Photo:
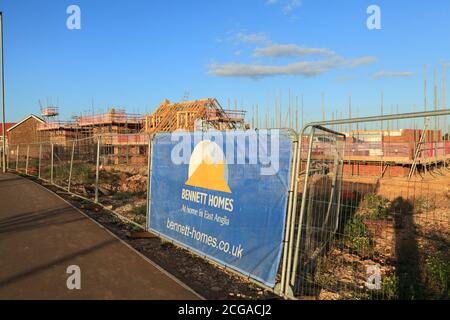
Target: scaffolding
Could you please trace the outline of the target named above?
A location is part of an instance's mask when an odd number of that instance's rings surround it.
[[[166,132],[172,132],[176,130],[185,130],[190,131],[212,129],[220,130],[237,129],[245,129],[245,111],[237,110],[224,110],[216,98],[212,98],[190,101],[185,101],[177,103],[170,103],[166,98],[154,113],[145,117],[145,124],[143,131],[147,133]]]

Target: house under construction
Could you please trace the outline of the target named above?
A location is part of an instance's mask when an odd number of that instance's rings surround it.
[[[216,98],[209,98],[192,101],[185,101],[177,103],[171,103],[167,100],[164,100],[154,113],[145,117],[145,125],[143,131],[147,133],[170,132],[177,130],[195,131],[200,130],[214,129],[218,130],[241,129],[245,129],[245,111],[231,110],[224,110]]]
[[[345,155],[346,165],[344,168],[348,173],[360,175],[367,175],[410,176],[414,174],[418,164],[426,170],[427,166],[432,165],[438,166],[439,164],[446,163],[450,156],[449,143],[443,140],[441,130],[435,130],[425,129],[421,130],[407,129],[400,130],[362,131],[354,131],[346,135],[352,137],[346,146]]]
[[[106,113],[97,115],[87,115],[75,117],[75,121],[70,122],[66,121],[61,121],[58,119],[59,111],[57,107],[48,107],[41,109],[41,116],[45,121],[39,125],[38,130],[47,141],[60,145],[65,145],[70,141],[110,134],[130,134],[139,133],[142,128],[143,120],[142,116],[126,114],[124,110],[112,108]]]
[[[124,162],[121,158],[126,159],[125,163],[145,163],[146,147],[148,143],[148,134],[163,132],[171,132],[178,130],[194,131],[211,129],[222,130],[244,129],[249,127],[245,125],[245,111],[233,110],[224,110],[215,97],[192,101],[185,101],[177,103],[170,103],[167,99],[163,101],[154,113],[144,116],[127,114],[124,109],[111,108],[107,113],[95,115],[85,115],[77,117],[71,122],[64,122],[59,120],[59,108],[51,106],[41,109],[41,115],[44,120],[38,127],[41,142],[47,141],[59,146],[68,146],[69,141],[101,137],[102,149],[110,164],[120,164]],[[126,155],[126,157],[119,156]]]

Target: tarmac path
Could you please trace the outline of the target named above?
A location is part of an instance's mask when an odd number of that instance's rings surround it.
[[[33,182],[15,175],[0,173],[0,299],[109,299],[194,300],[202,298],[179,281],[133,249],[107,230],[56,195]],[[80,279],[81,289],[68,290],[67,282],[74,283],[73,271],[67,274],[67,268],[74,265],[80,268]]]

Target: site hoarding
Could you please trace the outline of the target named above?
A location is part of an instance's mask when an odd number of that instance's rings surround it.
[[[270,287],[274,287],[282,252],[293,149],[292,139],[287,132],[278,130],[258,130],[221,132],[215,131],[189,133],[183,132],[156,134],[152,144],[152,150],[148,229],[153,231],[221,264],[225,265]]]

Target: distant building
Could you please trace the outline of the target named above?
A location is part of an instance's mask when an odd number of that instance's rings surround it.
[[[17,123],[5,123],[5,127],[6,141],[6,145],[8,145],[9,139],[9,134],[8,129],[14,126]],[[0,123],[0,147],[4,146],[3,145],[3,125],[4,124]]]
[[[12,126],[7,130],[9,138],[9,145],[26,144],[36,143],[47,140],[44,134],[44,136],[38,131],[39,125],[40,125],[46,122],[39,117],[35,115],[31,114],[25,118],[21,121]]]
[[[412,163],[416,162],[421,165],[425,165],[431,162],[446,161],[450,154],[449,143],[443,140],[442,131],[437,130],[400,129],[402,130],[363,130],[346,132],[347,142],[345,148],[345,154],[344,158],[345,162],[344,171],[348,174],[354,175],[377,176],[408,176]]]

